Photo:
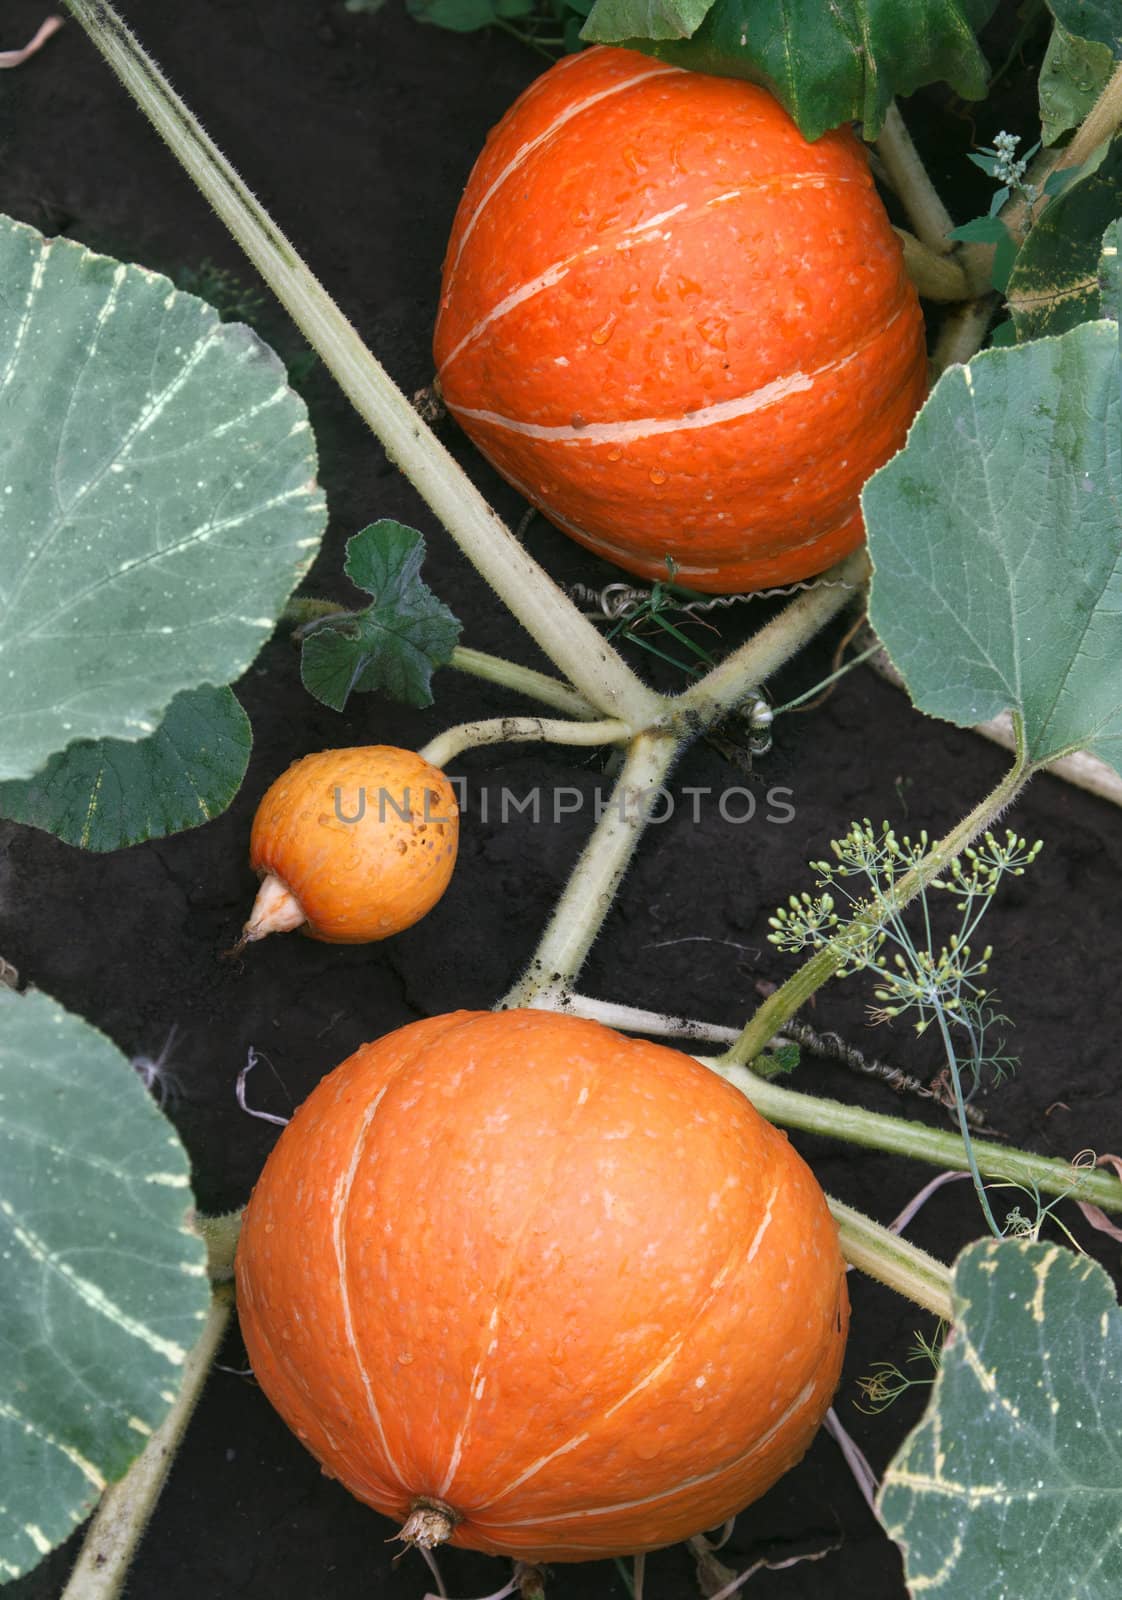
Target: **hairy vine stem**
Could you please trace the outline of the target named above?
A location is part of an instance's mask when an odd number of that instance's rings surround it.
[[[438,768],[443,768],[465,750],[498,743],[539,741],[572,746],[595,746],[626,742],[631,734],[626,724],[616,720],[586,721],[563,721],[533,717],[503,717],[466,723],[448,729],[420,749],[418,754]]]
[[[613,903],[619,885],[644,830],[660,788],[678,754],[681,742],[670,733],[653,732],[640,735],[631,742],[623,768],[596,828],[562,894],[527,971],[500,1004],[505,1008],[536,1005],[551,1008],[569,989]]]
[[[697,1057],[745,1094],[760,1113],[776,1124],[890,1153],[955,1171],[970,1171],[965,1144],[959,1134],[930,1127],[924,1123],[863,1109],[791,1089],[724,1060]],[[1104,1169],[1075,1167],[1069,1162],[974,1138],[970,1141],[982,1177],[1010,1182],[1054,1196],[1089,1201],[1115,1213],[1122,1212],[1122,1181]]]
[[[230,1319],[234,1303],[232,1286],[217,1286],[202,1333],[185,1360],[178,1395],[166,1417],[124,1477],[105,1491],[85,1536],[78,1559],[60,1600],[116,1600],[123,1592],[129,1568],[164,1485],[167,1473],[201,1394]]]

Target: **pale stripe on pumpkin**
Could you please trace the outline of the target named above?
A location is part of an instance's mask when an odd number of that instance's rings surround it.
[[[383,1456],[399,1484],[404,1482],[402,1472],[390,1449],[370,1378],[356,1337],[351,1309],[345,1231],[346,1215],[352,1190],[370,1126],[387,1090],[384,1086],[364,1111],[348,1167],[336,1184],[332,1199],[331,1214],[340,1299],[346,1335],[364,1390],[369,1412],[377,1433]]]
[[[671,1488],[629,1501],[619,1501],[596,1507],[582,1508],[569,1512],[541,1514],[530,1518],[507,1521],[486,1520],[472,1513],[471,1520],[473,1527],[484,1529],[510,1528],[542,1524],[549,1529],[556,1523],[610,1515],[671,1499],[687,1490],[695,1488],[732,1471],[764,1449],[817,1393],[817,1379],[812,1377],[774,1423],[745,1450],[731,1460],[705,1473],[684,1479]]]
[[[627,444],[649,437],[699,429],[739,419],[779,403],[794,394],[811,390],[819,379],[844,369],[891,329],[902,313],[900,307],[882,328],[844,355],[808,373],[798,371],[773,380],[748,394],[713,403],[678,417],[637,419],[627,422],[589,423],[580,427],[526,423],[491,411],[458,406],[448,402],[448,408],[456,416],[490,424],[529,438],[551,443]]]
[[[766,1203],[764,1215],[742,1259],[730,1256],[713,1279],[705,1296],[688,1326],[682,1329],[669,1348],[647,1372],[622,1396],[603,1412],[601,1420],[608,1420],[633,1400],[654,1381],[677,1359],[697,1323],[705,1314],[732,1272],[734,1265],[741,1270],[753,1260],[771,1223],[774,1206],[780,1187],[778,1183],[773,1186]],[[504,1489],[492,1496],[488,1504],[492,1506],[523,1485],[559,1456],[570,1452],[591,1437],[587,1431],[574,1437],[533,1463]]]
[[[610,250],[618,252],[671,236],[654,232],[665,222],[687,210],[687,202],[620,230],[618,239],[614,229],[602,238],[554,264],[502,298],[460,341],[441,365],[438,375],[442,376],[465,348],[476,341],[492,324],[537,294],[563,280],[574,265]],[[768,179],[739,186],[707,200],[687,213],[681,220],[686,223],[702,217],[707,209],[771,187],[775,180]],[[822,188],[832,184],[852,183],[857,180],[830,174],[787,174],[780,177],[787,189]],[[646,234],[650,237],[630,237]]]
[[[591,95],[562,111],[544,131],[522,145],[492,183],[479,202],[461,234],[451,270],[455,271],[467,241],[476,226],[483,211],[498,190],[526,161],[532,154],[546,143],[565,125],[577,116],[606,99],[657,77],[680,73],[685,69],[669,66],[650,69],[614,84]]]

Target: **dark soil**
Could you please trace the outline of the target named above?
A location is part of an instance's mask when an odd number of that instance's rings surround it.
[[[250,816],[263,789],[291,759],[322,746],[381,741],[417,746],[446,724],[513,709],[511,696],[446,671],[437,678],[437,706],[422,714],[364,696],[338,716],[305,695],[293,644],[278,634],[239,686],[257,740],[247,783],[230,812],[201,830],[105,857],[85,856],[38,832],[0,824],[0,951],[33,983],[97,1025],[131,1055],[168,1053],[169,1110],[191,1153],[201,1208],[228,1209],[244,1201],[277,1132],[236,1107],[233,1082],[252,1045],[272,1063],[252,1080],[252,1099],[282,1115],[356,1045],[425,1014],[493,1003],[520,971],[587,829],[588,812],[557,825],[494,817],[500,787],[606,785],[598,757],[519,747],[480,752],[459,764],[470,784],[460,862],[450,892],[426,921],[388,944],[349,949],[278,937],[234,963],[223,960],[253,895],[246,854]],[[394,0],[373,16],[310,0],[149,2],[125,7],[146,43],[407,392],[430,381],[429,342],[443,246],[460,190],[488,128],[544,63],[506,35],[455,36],[416,25]],[[736,1024],[750,1011],[756,980],[782,978],[791,964],[765,942],[770,910],[809,880],[803,864],[860,815],[941,831],[995,783],[1006,756],[977,737],[915,716],[903,696],[864,669],[848,676],[820,711],[784,719],[756,777],[757,819],[731,825],[708,803],[694,827],[686,809],[650,834],[581,982],[586,993]],[[234,1332],[194,1420],[128,1587],[135,1600],[349,1600],[358,1595],[421,1597],[431,1580],[416,1555],[393,1567],[392,1528],[325,1478],[254,1386]],[[1061,1155],[1122,1147],[1115,1092],[1118,1018],[1112,1012],[1122,940],[1114,893],[1122,863],[1122,816],[1049,776],[1035,783],[1012,820],[1048,848],[1029,878],[1009,883],[993,913],[994,973],[1021,1058],[1017,1074],[984,1102],[993,1125],[1016,1142]],[[183,278],[209,261],[253,283],[236,249],[73,24],[32,63],[0,79],[0,206],[23,220]],[[347,599],[340,569],[346,537],[380,516],[421,527],[430,543],[426,577],[465,622],[464,642],[544,665],[317,367],[300,379],[317,431],[332,523],[308,590]],[[758,1575],[749,1591],[778,1597],[850,1594],[892,1600],[904,1594],[898,1555],[867,1509],[832,1440],[822,1435],[801,1466],[740,1518],[725,1557],[732,1567],[836,1546],[822,1561]],[[877,1418],[858,1411],[856,1380],[881,1359],[903,1363],[923,1315],[874,1284],[853,1278],[854,1328],[837,1410],[879,1471],[923,1406],[919,1389]],[[797,1138],[827,1190],[887,1221],[931,1173],[918,1165]],[[820,993],[814,1019],[924,1078],[938,1066],[935,1042],[866,1027],[867,994],[854,981]],[[947,1260],[982,1227],[968,1185],[954,1185],[932,1201],[912,1236]],[[805,1059],[799,1083],[918,1118],[943,1117],[939,1109]],[[560,581],[602,584],[617,576],[536,519],[526,537]],[[456,1551],[440,1558],[450,1594],[487,1594],[505,1581],[503,1565]],[[689,1552],[678,1546],[648,1562],[648,1596],[668,1600],[697,1594]],[[615,1565],[558,1569],[550,1584],[557,1598],[625,1593]],[[9,1590],[14,1600],[57,1596],[76,1551],[73,1542]],[[449,443],[504,516],[517,522],[523,505],[450,428]],[[677,781],[720,789],[745,783],[705,744],[686,759]],[[837,629],[781,676],[781,700],[824,675]],[[1,45],[21,44],[41,19],[42,0],[6,0]],[[255,322],[299,371],[302,343],[265,296]],[[788,788],[794,820],[766,822],[768,787]],[[762,612],[721,613],[728,645]],[[962,149],[973,131],[964,112],[953,126]],[[943,142],[935,167],[954,168]]]

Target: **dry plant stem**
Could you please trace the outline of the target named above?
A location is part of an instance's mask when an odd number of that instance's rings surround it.
[[[954,222],[938,194],[914,145],[898,107],[893,103],[887,112],[882,131],[874,146],[907,212],[920,241],[932,251],[943,256],[954,252],[954,242],[947,238],[954,226]]]
[[[621,721],[574,722],[532,717],[505,717],[466,723],[450,728],[423,747],[417,754],[438,768],[444,768],[465,750],[498,743],[539,741],[572,746],[595,746],[626,742],[631,736],[631,730]]]
[[[67,5],[294,320],[383,445],[390,460],[404,472],[479,571],[549,657],[604,715],[618,716],[637,730],[657,719],[663,701],[639,679],[517,541],[367,348],[351,325],[106,0],[67,0]]]
[[[760,1006],[724,1059],[728,1063],[747,1063],[759,1054],[808,999],[844,965],[850,950],[861,947],[877,918],[866,915],[857,917],[835,939],[814,954]],[[977,807],[930,850],[919,865],[901,876],[892,890],[892,903],[897,909],[904,907],[978,836],[990,829],[1032,775],[1021,746],[1015,766]]]
[[[558,903],[526,973],[499,1004],[502,1008],[535,1005],[554,1009],[580,969],[611,906],[659,790],[679,751],[679,741],[667,733],[649,732],[634,739],[610,799]]]
[[[948,1170],[967,1172],[969,1168],[964,1142],[958,1134],[933,1128],[922,1122],[886,1115],[784,1087],[775,1081],[764,1079],[744,1067],[697,1057],[740,1090],[765,1117],[776,1124],[921,1161]],[[1069,1162],[973,1138],[971,1142],[980,1172],[985,1178],[1012,1182],[1053,1196],[1075,1198],[1100,1205],[1105,1210],[1122,1213],[1122,1181],[1100,1168],[1076,1168]]]
[[[160,1495],[169,1468],[201,1393],[234,1308],[232,1287],[217,1287],[201,1336],[187,1357],[176,1402],[124,1478],[106,1490],[84,1539],[78,1559],[60,1600],[113,1600],[123,1592],[127,1572]]]

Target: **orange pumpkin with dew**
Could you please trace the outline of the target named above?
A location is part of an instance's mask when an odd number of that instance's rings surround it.
[[[719,1523],[758,1496],[802,1456],[826,1412],[838,1378],[849,1320],[845,1275],[836,1229],[818,1184],[791,1144],[722,1079],[678,1051],[626,1038],[599,1024],[531,1009],[498,1013],[459,1012],[415,1023],[361,1048],[318,1085],[280,1137],[249,1202],[236,1259],[239,1315],[254,1372],[265,1393],[329,1473],[416,1538],[533,1560],[572,1561],[657,1548]]]
[[[447,249],[435,343],[438,380],[448,409],[501,474],[562,529],[604,557],[646,578],[666,578],[668,554],[686,586],[720,593],[790,582],[819,572],[856,548],[864,538],[858,495],[866,479],[900,447],[926,389],[922,313],[860,143],[847,128],[808,143],[775,99],[755,85],[688,72],[623,49],[599,47],[559,62],[529,88],[492,132],[467,184]]]
[[[336,943],[363,943],[382,939],[412,926],[436,904],[450,881],[458,849],[458,809],[452,785],[442,772],[414,752],[384,745],[319,751],[295,762],[268,788],[255,813],[250,842],[250,864],[263,880],[243,935],[243,943],[298,928],[317,940]]]

